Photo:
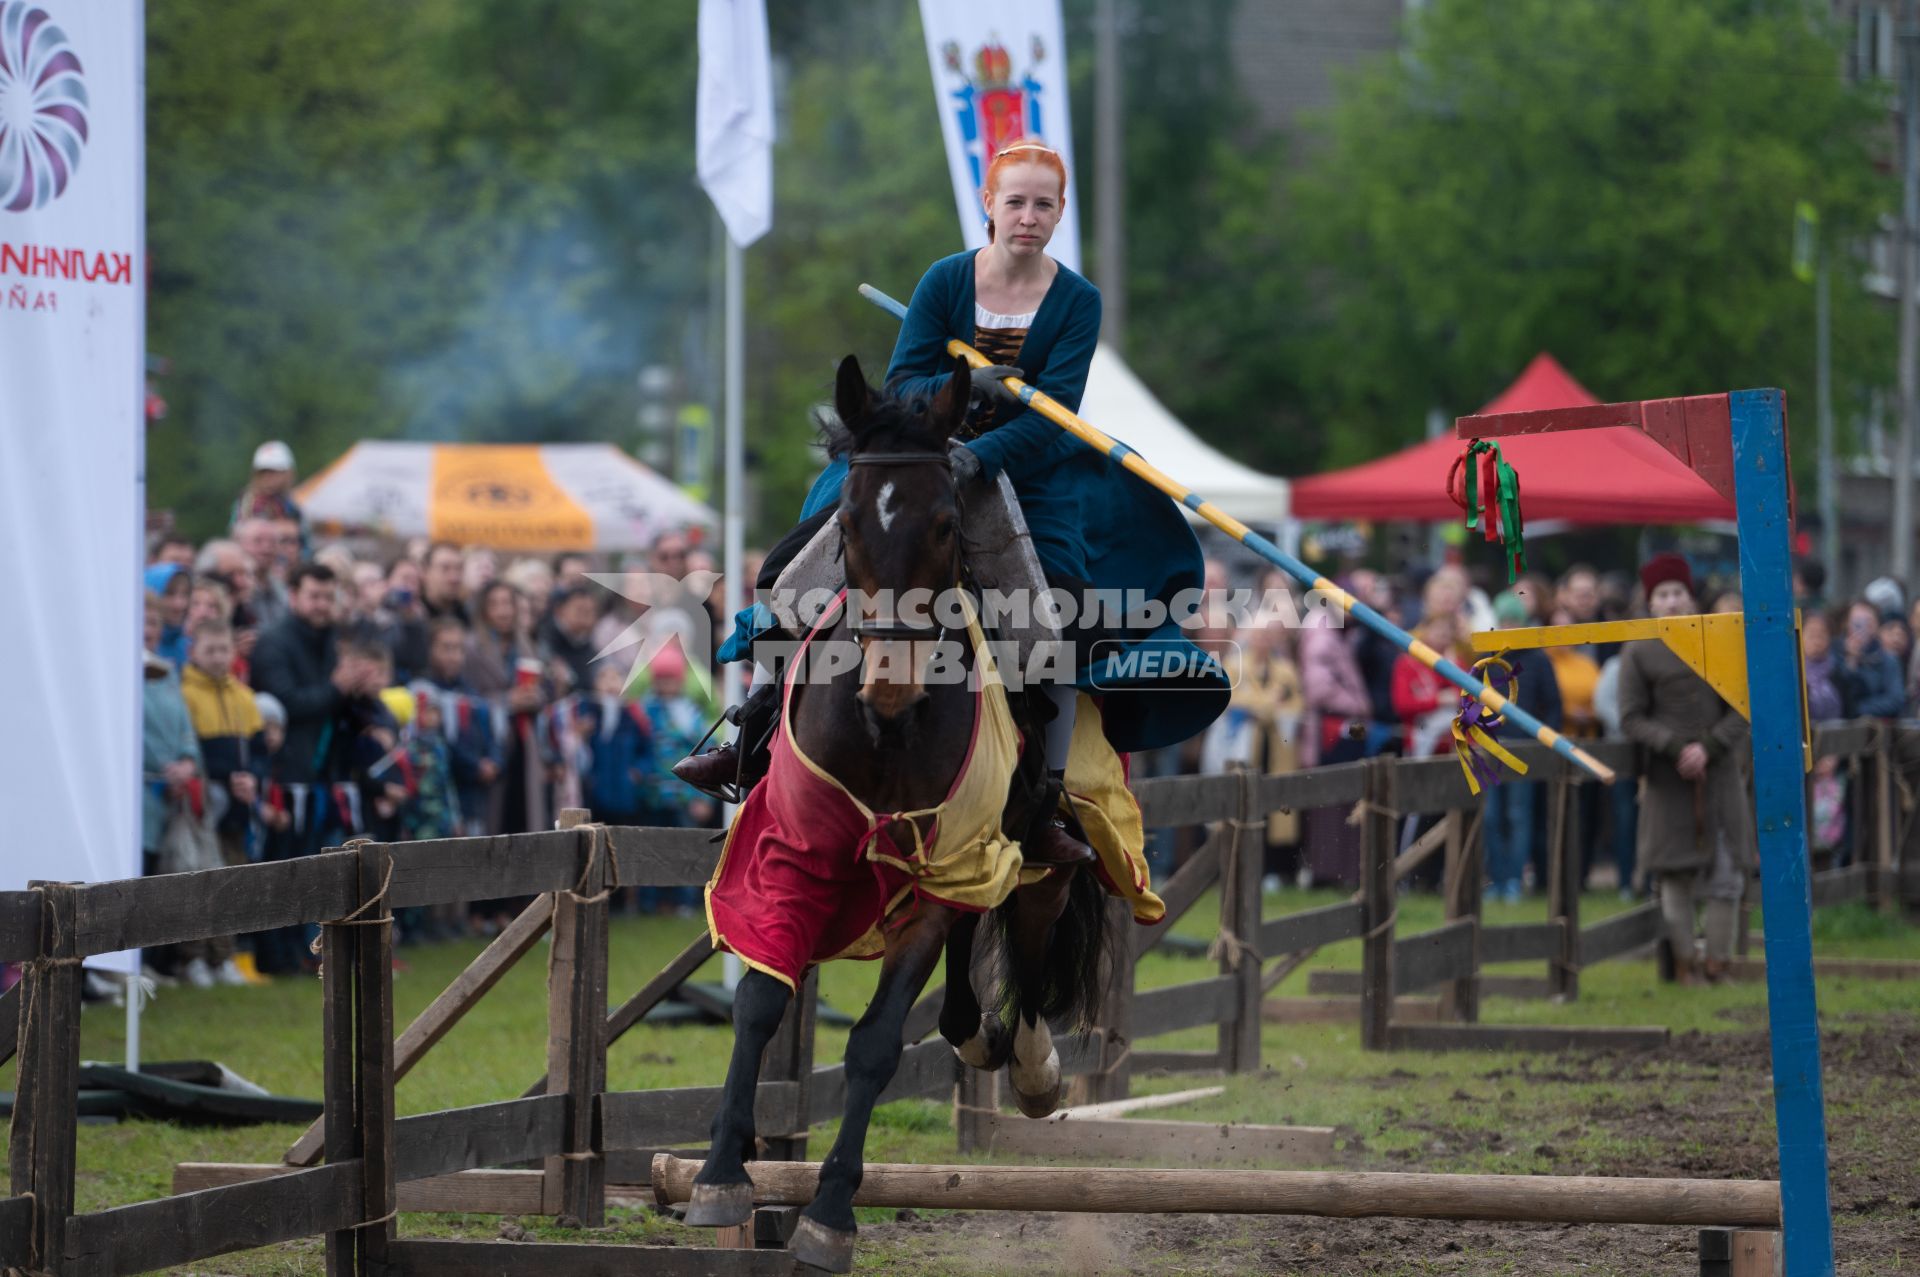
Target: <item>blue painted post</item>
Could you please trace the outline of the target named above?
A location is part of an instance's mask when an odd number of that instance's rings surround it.
[[[1828,1162],[1811,939],[1812,907],[1808,864],[1799,669],[1794,632],[1784,395],[1777,389],[1732,392],[1730,402],[1751,712],[1756,823],[1761,865],[1770,1030],[1787,1277],[1831,1277],[1834,1269]]]

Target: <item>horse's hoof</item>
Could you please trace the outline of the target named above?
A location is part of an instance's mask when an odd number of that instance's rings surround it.
[[[982,1014],[978,1030],[970,1040],[954,1049],[956,1056],[969,1067],[988,1072],[996,1072],[1007,1063],[1012,1054],[1013,1036],[996,1013]]]
[[[1039,1066],[1024,1066],[1017,1057],[1013,1060],[1009,1075],[1017,1105],[1022,1113],[1031,1118],[1044,1118],[1057,1110],[1062,1090],[1062,1080],[1058,1051],[1049,1045],[1046,1057]]]
[[[1030,1118],[1038,1119],[1048,1117],[1058,1109],[1063,1087],[1060,1081],[1056,1080],[1053,1085],[1040,1093],[1030,1094],[1020,1091],[1018,1087],[1013,1088],[1016,1104],[1022,1114]]]
[[[831,1229],[803,1215],[793,1234],[788,1247],[796,1262],[831,1273],[852,1272],[856,1232]]]
[[[727,1227],[747,1224],[753,1218],[753,1185],[749,1182],[732,1184],[694,1185],[684,1220],[687,1225],[699,1227]]]

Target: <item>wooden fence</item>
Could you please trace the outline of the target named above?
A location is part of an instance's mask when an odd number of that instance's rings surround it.
[[[24,981],[0,1003],[0,1058],[20,1057],[10,1149],[11,1196],[0,1199],[0,1264],[59,1274],[129,1274],[306,1236],[325,1235],[328,1273],[545,1272],[552,1247],[397,1238],[397,1211],[547,1214],[593,1227],[603,1221],[608,1183],[646,1183],[653,1151],[703,1143],[720,1088],[607,1091],[607,1048],[691,976],[713,951],[702,935],[631,996],[608,1010],[608,888],[703,884],[718,852],[706,831],[598,827],[574,811],[553,832],[385,845],[361,842],[304,859],[89,885],[47,883],[0,896],[0,959],[26,963]],[[1142,781],[1137,792],[1149,827],[1209,825],[1209,838],[1159,889],[1169,908],[1163,923],[1138,928],[1115,906],[1120,958],[1108,973],[1094,1033],[1062,1043],[1063,1067],[1090,1101],[1122,1098],[1140,1069],[1239,1072],[1258,1068],[1264,995],[1316,949],[1347,938],[1364,941],[1356,1008],[1368,1047],[1542,1044],[1559,1028],[1494,1042],[1476,1023],[1484,962],[1543,959],[1559,991],[1576,992],[1579,966],[1646,945],[1653,935],[1645,907],[1582,929],[1570,874],[1556,874],[1553,921],[1511,928],[1481,925],[1477,841],[1461,815],[1475,805],[1452,759],[1352,763],[1274,777],[1248,773]],[[321,923],[325,1115],[276,1165],[182,1165],[172,1197],[75,1214],[74,1169],[82,959],[94,955],[305,923]],[[394,1116],[394,1086],[511,967],[551,931],[546,1072],[520,1098],[403,1118]],[[406,907],[527,895],[536,900],[396,1039],[392,1019],[392,912]],[[1261,822],[1269,811],[1322,807],[1350,809],[1363,834],[1365,881],[1356,899],[1269,919],[1261,916]],[[839,1114],[846,1090],[842,1066],[814,1064],[815,985],[809,978],[768,1051],[756,1110],[771,1160],[804,1159],[809,1125]],[[1920,896],[1895,859],[1899,825],[1884,729],[1863,723],[1821,732],[1819,752],[1847,757],[1862,776],[1871,854],[1864,867],[1821,879],[1824,891],[1887,900]],[[961,1068],[935,1030],[942,996],[936,989],[910,1012],[901,1067],[881,1099],[954,1097],[961,1147],[991,1143],[998,1081]],[[1421,936],[1394,935],[1399,818],[1409,812],[1441,812],[1449,922]],[[1168,988],[1136,990],[1134,965],[1216,886],[1219,906],[1214,975]],[[780,1256],[683,1248],[578,1246],[565,1254],[604,1273],[782,1272]],[[1551,787],[1555,836],[1566,847],[1576,776],[1545,751],[1526,749],[1534,782]],[[1439,986],[1453,1023],[1408,1023],[1396,1014],[1396,995]],[[1214,1025],[1214,1048],[1179,1052],[1137,1046],[1171,1032]],[[1630,771],[1631,750],[1601,745],[1609,764]]]

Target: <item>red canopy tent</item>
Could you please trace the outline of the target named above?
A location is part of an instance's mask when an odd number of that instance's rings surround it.
[[[1734,518],[1732,504],[1652,438],[1629,427],[1501,438],[1502,453],[1518,474],[1522,515],[1526,521],[1562,520],[1588,524],[1678,523]],[[1446,495],[1447,476],[1464,445],[1449,434],[1410,447],[1380,460],[1293,482],[1291,507],[1294,518],[1401,520],[1433,522],[1462,518],[1461,510]],[[1503,393],[1481,410],[1482,415],[1599,404],[1550,354],[1541,353]]]

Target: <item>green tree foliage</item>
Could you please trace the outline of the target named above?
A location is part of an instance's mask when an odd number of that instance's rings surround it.
[[[1813,296],[1788,270],[1794,201],[1818,204],[1832,243],[1859,237],[1890,204],[1889,181],[1873,159],[1889,140],[1883,93],[1845,83],[1839,43],[1807,4],[1771,0],[1434,0],[1412,20],[1403,57],[1381,61],[1351,82],[1330,122],[1330,139],[1290,194],[1297,266],[1321,299],[1317,332],[1292,348],[1315,413],[1332,424],[1327,462],[1363,460],[1416,438],[1429,406],[1470,413],[1540,350],[1552,351],[1602,399],[1648,398],[1773,384],[1787,387],[1799,427],[1812,428]],[[1885,380],[1888,322],[1849,268],[1835,270],[1836,382],[1843,389]]]
[[[177,508],[183,526],[202,536],[222,528],[255,443],[270,436],[290,439],[309,464],[328,458],[361,436],[391,433],[403,419],[403,408],[384,393],[382,367],[432,341],[448,272],[442,258],[435,193],[419,155],[445,108],[418,72],[417,39],[430,11],[354,0],[315,5],[298,0],[251,0],[243,4],[189,3],[153,6],[148,15],[148,150],[149,348],[169,358],[173,372],[161,386],[172,411],[149,435],[148,478],[152,504]]]
[[[1135,1],[1120,4],[1129,326],[1124,353],[1127,361],[1179,418],[1222,449],[1273,473],[1299,473],[1318,457],[1317,438],[1300,415],[1297,366],[1277,358],[1300,320],[1301,298],[1287,261],[1286,228],[1274,215],[1285,173],[1283,140],[1259,133],[1231,71],[1234,0],[1200,0],[1176,6]],[[1107,231],[1093,215],[1095,5],[1091,0],[1065,0],[1066,35],[1072,58],[1077,177],[1087,259],[1097,275]]]

